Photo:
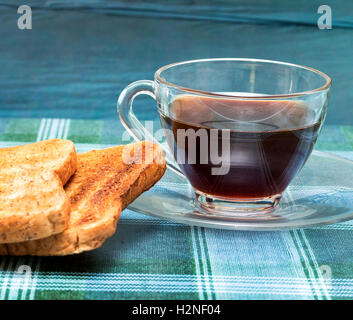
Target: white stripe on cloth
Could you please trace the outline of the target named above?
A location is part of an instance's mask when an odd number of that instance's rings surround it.
[[[317,283],[316,279],[314,275],[314,272],[311,266],[307,256],[299,237],[297,230],[294,230],[293,233],[294,233],[295,241],[297,242],[297,246],[301,255],[303,258],[305,265],[306,268],[309,274],[309,278],[312,284],[313,284],[313,288],[318,299],[321,300],[323,299],[323,295],[320,289],[321,289],[321,283]]]
[[[90,273],[53,273],[47,272],[43,273],[39,272],[36,287],[31,289],[63,291],[88,291],[97,292],[101,291],[118,292],[175,292],[198,293],[198,283],[200,278],[205,281],[207,277],[198,275],[138,274]],[[213,275],[214,284],[218,293],[222,293],[225,296],[235,294],[268,295],[268,298],[285,295],[289,296],[308,297],[312,296],[311,288],[308,284],[308,278],[271,277],[261,277],[223,276]],[[329,293],[333,296],[340,297],[353,297],[353,279],[332,279],[332,288],[329,289]],[[321,285],[319,280],[310,278],[309,283],[313,286]],[[32,281],[29,286],[34,286]]]
[[[314,264],[315,270],[318,276],[318,281],[321,285],[314,285],[313,289],[320,300],[324,298],[331,300],[330,296],[328,292],[320,270],[314,254],[309,243],[306,238],[304,233],[302,229],[300,231],[296,230],[293,231],[294,236],[296,241],[298,245],[293,247],[297,248],[297,252],[301,254],[303,258],[306,268],[309,273],[310,278],[315,278],[314,270],[312,268],[302,242],[299,236],[299,231],[303,237],[304,241],[309,253],[311,260]],[[290,191],[286,193],[287,200],[294,204],[295,200],[291,192]]]
[[[4,275],[4,279],[3,279],[1,287],[0,300],[4,300],[6,295],[9,282],[11,278],[13,265],[14,263],[14,259],[15,258],[11,257],[7,260],[9,260],[7,270]]]
[[[207,298],[204,293],[202,286],[201,267],[199,261],[199,257],[197,248],[195,231],[197,227],[190,227],[191,233],[192,247],[193,245],[194,260],[195,264],[198,290],[198,292],[200,300],[204,300],[207,299]]]
[[[306,285],[308,289],[312,290],[310,284],[312,279],[308,279],[305,274],[301,261],[301,256],[297,249],[292,236],[290,232],[286,231],[284,231],[280,234],[282,234],[282,238],[287,247],[287,252],[289,253],[292,263],[292,268],[293,266],[295,276],[304,279],[306,279]],[[309,295],[313,298],[314,298],[313,294]]]
[[[317,261],[315,255],[303,229],[300,229],[299,232],[301,232],[303,238],[309,253],[312,261],[314,265],[316,271],[318,275],[318,281],[319,281],[321,285],[321,289],[323,292],[326,299],[331,300],[331,298],[329,294],[326,286],[326,282],[323,276]]]
[[[207,297],[206,298],[207,300],[212,298],[212,295],[210,281],[213,281],[210,278],[211,275],[208,273],[207,262],[206,252],[207,248],[205,248],[202,237],[201,232],[202,230],[203,229],[198,227],[198,238],[200,245],[201,257],[203,272],[205,280],[206,292]]]
[[[21,281],[23,281],[23,277],[24,278],[22,274],[15,272],[12,277],[11,282],[9,285],[10,288],[9,293],[8,299],[11,300],[16,300],[18,297],[19,289],[24,289],[24,287],[22,287]],[[16,271],[18,270],[20,266],[24,264],[24,258],[18,256],[16,265],[14,269]]]
[[[5,278],[6,276],[7,278],[8,274],[5,270],[5,265],[8,258],[7,256],[3,256],[1,259],[0,268],[0,282],[3,283],[5,282]],[[5,296],[6,291],[6,287],[5,287],[2,285],[0,289],[0,299]],[[5,291],[5,293],[2,292]]]

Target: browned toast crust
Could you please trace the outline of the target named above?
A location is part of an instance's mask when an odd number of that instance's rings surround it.
[[[166,167],[163,153],[158,146],[149,142],[142,142],[125,146],[121,146],[100,150],[96,150],[78,155],[78,162],[77,171],[67,184],[65,190],[71,201],[71,216],[68,228],[63,232],[44,239],[19,243],[0,245],[0,254],[23,255],[39,255],[43,256],[54,255],[65,255],[78,253],[99,247],[109,237],[115,233],[117,222],[123,209],[142,193],[154,185],[164,174]],[[132,155],[130,163],[126,163],[124,156],[128,153]],[[142,163],[134,156],[142,155]],[[135,147],[131,152],[127,152],[131,147]]]
[[[76,170],[77,162],[76,153],[73,143],[67,140],[53,139],[17,147],[0,149],[0,243],[9,243],[43,238],[61,232],[67,228],[70,214],[70,203],[63,186]]]

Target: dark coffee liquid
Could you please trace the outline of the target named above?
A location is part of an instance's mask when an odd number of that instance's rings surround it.
[[[161,112],[161,121],[164,128],[172,131],[171,139],[167,142],[173,147],[175,159],[180,152],[185,155],[184,164],[180,164],[181,169],[194,187],[201,192],[215,196],[227,198],[250,199],[268,197],[281,193],[304,164],[311,152],[319,132],[320,122],[313,123],[314,115],[304,104],[292,101],[238,100],[233,100],[186,96],[179,96],[169,107],[170,116],[166,116]],[[211,129],[230,129],[230,145],[230,167],[228,173],[224,175],[212,175],[212,169],[216,166],[209,159],[207,163],[202,163],[201,158],[205,156],[201,151],[201,140],[198,136],[194,145],[196,156],[196,163],[188,163],[189,143],[189,138],[185,138],[185,145],[181,148],[177,140],[178,129],[207,130],[208,158],[212,159],[210,144],[210,130]],[[222,132],[218,130],[218,155],[222,156]]]

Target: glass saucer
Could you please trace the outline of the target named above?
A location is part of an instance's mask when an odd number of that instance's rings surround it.
[[[319,151],[314,151],[301,171],[286,190],[276,210],[271,213],[240,216],[225,216],[218,214],[212,214],[197,205],[195,195],[187,180],[170,170],[166,172],[163,178],[151,189],[143,194],[130,205],[129,209],[148,215],[190,225],[223,229],[239,230],[264,231],[303,228],[340,222],[353,219],[353,161]]]

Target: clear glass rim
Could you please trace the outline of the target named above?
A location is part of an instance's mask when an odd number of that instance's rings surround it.
[[[164,84],[171,87],[194,94],[199,94],[204,95],[231,98],[237,98],[246,99],[248,98],[255,99],[288,98],[309,95],[318,92],[323,91],[330,88],[332,81],[330,77],[324,73],[316,69],[296,64],[286,62],[271,60],[260,59],[244,58],[214,58],[210,59],[204,59],[190,60],[178,62],[166,65],[160,68],[156,71],[154,76],[156,81]],[[203,62],[215,62],[218,61],[235,61],[254,62],[258,62],[275,64],[293,67],[306,70],[315,73],[319,75],[325,79],[325,84],[321,87],[306,91],[290,93],[290,94],[257,95],[256,96],[248,95],[250,96],[244,95],[239,96],[235,95],[220,94],[206,91],[189,88],[180,86],[167,81],[161,77],[161,73],[168,69],[181,65],[188,64]]]

